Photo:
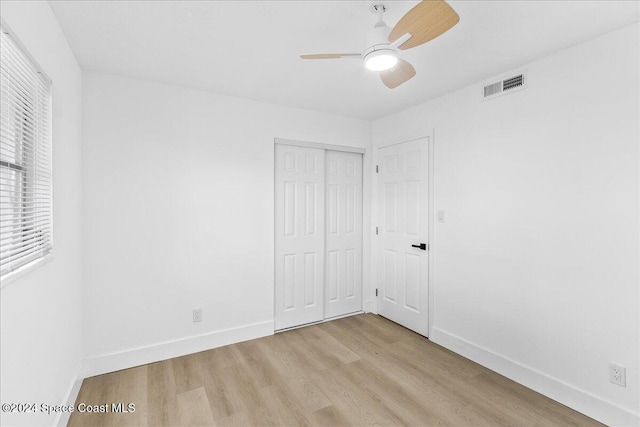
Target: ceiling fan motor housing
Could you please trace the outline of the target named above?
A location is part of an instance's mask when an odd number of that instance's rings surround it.
[[[381,50],[388,50],[392,52],[396,52],[396,50],[390,47],[390,43],[388,39],[389,34],[391,30],[383,21],[379,21],[374,27],[370,33],[368,39],[367,48],[363,53],[363,57],[365,57],[370,53],[374,51]]]
[[[368,46],[363,53],[363,59],[366,66],[372,70],[381,70],[393,65],[397,62],[397,50],[391,47],[388,38],[391,29],[381,20],[379,20],[371,31],[368,42]],[[386,57],[386,62],[382,57]]]

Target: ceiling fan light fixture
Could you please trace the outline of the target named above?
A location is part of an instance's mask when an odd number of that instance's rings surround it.
[[[390,69],[394,67],[398,62],[398,58],[396,52],[392,49],[383,49],[379,50],[375,50],[367,54],[364,58],[365,67],[370,70],[375,71],[381,71]]]

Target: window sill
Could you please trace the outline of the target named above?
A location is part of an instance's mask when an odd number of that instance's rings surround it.
[[[25,275],[39,268],[54,259],[52,254],[47,255],[34,261],[8,274],[0,279],[0,288],[4,288],[10,284],[14,282]]]

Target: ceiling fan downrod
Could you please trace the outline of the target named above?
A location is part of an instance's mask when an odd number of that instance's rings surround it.
[[[376,13],[378,18],[378,21],[375,26],[380,26],[380,24],[386,26],[385,22],[384,24],[383,16],[384,12],[386,12],[387,8],[384,4],[373,4],[371,8],[372,13]]]

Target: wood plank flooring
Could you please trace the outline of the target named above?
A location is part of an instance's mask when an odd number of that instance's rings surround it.
[[[76,404],[109,405],[109,413],[72,413],[69,426],[358,426],[370,425],[387,426],[589,426],[603,425],[585,416],[447,350],[396,324],[376,315],[365,314],[281,333],[267,337],[90,378],[84,380]],[[111,403],[135,403],[135,412],[119,413],[111,411]]]

